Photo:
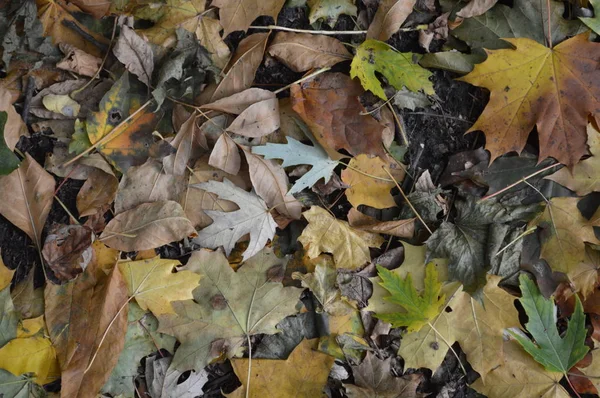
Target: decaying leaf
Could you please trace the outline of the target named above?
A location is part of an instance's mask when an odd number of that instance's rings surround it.
[[[310,210],[304,212],[303,215],[309,222],[308,226],[303,230],[302,235],[297,239],[301,242],[310,258],[314,258],[323,252],[328,252],[333,254],[337,269],[341,268],[353,270],[359,268],[371,260],[370,256],[369,247],[378,247],[383,243],[383,239],[379,235],[351,228],[347,222],[336,219],[324,209],[313,205]]]
[[[458,12],[455,14],[459,17],[464,18],[469,18],[485,14],[486,12],[496,4],[498,0],[472,0]]]
[[[337,22],[338,19],[341,14],[346,14],[352,16],[357,16],[357,8],[354,4],[354,0],[308,0],[307,3],[310,9],[309,17],[309,21],[312,25],[319,20],[322,20],[333,28]]]
[[[314,343],[310,340],[303,340],[294,350],[286,360],[254,359],[252,365],[252,373],[250,379],[249,396],[246,392],[248,376],[248,359],[233,359],[232,363],[234,370],[242,382],[242,386],[233,392],[232,397],[259,397],[280,395],[285,396],[292,396],[300,398],[310,398],[322,395],[329,371],[334,361],[333,357],[313,349]]]
[[[373,20],[369,26],[367,34],[367,38],[382,41],[387,41],[393,34],[397,32],[406,19],[412,11],[416,3],[416,0],[382,0],[379,4]]]
[[[269,98],[252,104],[242,111],[230,125],[226,130],[246,137],[257,138],[270,134],[279,128],[279,115],[278,102],[276,98]]]
[[[97,213],[99,209],[111,204],[115,199],[119,186],[119,182],[115,176],[98,169],[94,169],[91,173],[77,195],[77,209],[81,217],[85,216],[89,216]]]
[[[42,252],[47,264],[53,271],[55,276],[61,281],[70,281],[85,270],[93,258],[93,249],[91,246],[93,242],[93,233],[91,229],[87,227],[79,225],[55,225],[49,232],[46,238]]]
[[[414,226],[416,218],[406,219],[391,221],[380,221],[364,214],[353,208],[348,212],[348,222],[352,228],[359,229],[370,232],[406,238],[412,237],[414,233]]]

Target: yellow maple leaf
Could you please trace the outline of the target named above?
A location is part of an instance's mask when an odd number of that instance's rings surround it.
[[[302,214],[309,222],[308,226],[303,230],[302,234],[298,239],[305,248],[309,257],[314,258],[323,252],[328,252],[333,254],[335,263],[337,268],[354,269],[358,268],[370,261],[370,256],[369,247],[379,247],[384,241],[382,237],[376,234],[351,228],[347,222],[338,220],[321,207],[314,206]]]
[[[350,186],[346,191],[346,195],[350,203],[355,207],[363,204],[380,209],[393,207],[397,205],[389,191],[396,186],[394,181],[389,178],[388,174],[384,171],[383,167],[389,168],[391,173],[398,182],[402,180],[405,172],[401,169],[392,169],[380,157],[372,157],[362,154],[350,160],[348,168],[342,171],[341,175],[342,181]]]
[[[319,397],[323,395],[322,391],[327,381],[330,369],[334,361],[334,357],[312,349],[315,341],[303,340],[292,352],[287,360],[252,359],[252,371],[250,380],[249,394],[245,395],[248,379],[248,359],[235,359],[231,361],[235,372],[243,385],[227,397],[285,397],[308,398]]]
[[[459,80],[490,89],[490,100],[481,116],[469,131],[482,130],[486,136],[486,148],[490,151],[492,160],[505,153],[513,151],[521,152],[533,127],[537,125],[540,147],[539,158],[553,157],[563,164],[571,166],[577,163],[586,152],[586,127],[588,115],[596,113],[600,108],[600,87],[597,83],[600,78],[600,67],[597,56],[600,44],[588,41],[588,34],[584,33],[563,42],[551,49],[544,46],[533,40],[524,38],[505,39],[517,48],[488,51],[488,60],[475,66],[473,71]]]
[[[4,369],[15,375],[20,375],[26,373],[35,373],[33,381],[41,385],[51,382],[59,378],[61,373],[55,349],[49,338],[36,335],[37,336],[19,337],[10,341],[0,349],[0,369]],[[26,336],[22,330],[20,334]]]
[[[11,270],[7,268],[3,262],[2,257],[0,251],[0,290],[1,290],[10,285],[15,270]]]
[[[174,274],[173,269],[180,264],[178,260],[162,259],[158,256],[152,259],[119,263],[119,268],[127,285],[130,296],[134,296],[141,309],[148,309],[156,316],[163,314],[175,313],[171,305],[171,301],[193,299],[192,291],[198,286],[201,276],[191,271],[180,271]]]

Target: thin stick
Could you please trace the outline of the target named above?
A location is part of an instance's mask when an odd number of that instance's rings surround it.
[[[519,240],[535,231],[537,228],[537,226],[534,227],[529,229],[525,231],[519,235],[513,240],[510,242],[503,248],[496,253],[495,257],[496,257],[501,254]]]
[[[394,180],[376,176],[365,172],[348,164],[338,161],[338,164],[342,165],[350,169],[355,171],[360,174],[367,176],[367,177],[386,182],[394,182],[392,181]]]
[[[527,180],[550,169],[562,165],[559,163],[555,163],[533,173],[502,189],[502,190],[498,191],[493,194],[486,196],[480,199],[480,203],[482,201],[488,200],[507,191],[508,190],[520,184],[525,182]]]
[[[267,26],[250,26],[250,29],[275,30],[286,31],[300,33],[304,33],[326,35],[358,35],[367,33],[368,32],[363,30],[351,31],[333,31],[315,30],[311,30],[297,29],[284,27],[273,25],[269,25]]]
[[[79,225],[81,225],[81,224],[77,218],[72,214],[66,206],[60,199],[58,196],[54,195],[54,199],[58,202],[63,209],[69,216],[72,219]]]
[[[467,375],[467,372],[462,363],[459,356],[458,355],[449,343],[439,331],[435,328],[431,322],[428,322],[428,326],[435,332],[437,336],[439,336],[441,340],[445,343],[454,355],[456,358],[461,368],[465,375]]]
[[[294,84],[298,84],[311,78],[318,75],[331,69],[330,67],[324,67],[306,76],[305,76],[298,80],[289,84],[286,86],[274,91],[274,94],[279,94],[279,93],[284,91],[289,88]]]
[[[382,165],[382,169],[388,174],[395,184],[396,186],[399,190],[404,199],[415,214],[421,223],[423,224],[430,234],[433,234],[432,230],[430,229],[423,219],[419,213],[414,207],[396,180],[390,172],[383,166]]]
[[[401,136],[404,142],[405,146],[409,147],[409,140],[407,135],[404,129],[403,123],[402,122],[398,116],[392,105],[388,102],[387,104],[392,113],[395,120],[398,125],[399,130],[401,134]]]
[[[116,132],[120,132],[121,126],[125,125],[132,119],[140,112],[150,105],[153,101],[153,99],[150,99],[139,108],[122,122],[114,128],[107,134],[83,152],[72,159],[63,164],[62,166],[65,167],[69,165],[88,154],[99,146],[104,144],[110,141],[117,136]]]

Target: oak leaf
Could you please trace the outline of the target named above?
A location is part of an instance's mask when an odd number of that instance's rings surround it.
[[[349,226],[347,222],[335,219],[331,214],[321,207],[314,206],[302,214],[309,222],[308,226],[303,230],[302,235],[297,239],[301,242],[310,258],[314,258],[323,252],[328,252],[333,254],[336,267],[353,270],[359,268],[371,260],[369,247],[378,247],[384,242],[380,235],[354,229]]]
[[[256,0],[214,0],[211,5],[219,8],[220,22],[224,29],[223,37],[227,37],[232,32],[240,30],[245,32],[250,26],[253,21],[260,16],[271,16],[275,21],[286,0],[270,0],[266,1]]]
[[[398,52],[386,43],[378,40],[368,39],[359,46],[351,64],[350,76],[353,78],[358,77],[365,90],[369,90],[382,99],[387,101],[387,97],[375,73],[380,73],[386,78],[389,84],[399,90],[405,87],[409,90],[415,92],[422,90],[425,94],[434,95],[433,84],[429,79],[433,74],[417,64],[418,56],[412,53],[402,53]]]
[[[268,396],[285,396],[303,398],[309,398],[322,396],[329,372],[334,361],[333,357],[313,349],[313,341],[305,339],[299,344],[285,361],[269,359],[252,359],[252,373],[250,379],[249,391],[246,392],[248,376],[248,359],[232,359],[232,365],[236,374],[242,382],[242,386],[232,393],[230,397],[242,397],[247,396],[256,398]]]
[[[156,316],[169,313],[175,313],[170,303],[177,300],[191,299],[193,289],[197,287],[201,276],[189,271],[173,272],[176,267],[180,265],[179,261],[155,257],[150,259],[135,261],[122,262],[118,264],[128,289],[129,295],[134,298],[140,307],[145,310],[149,310]]]
[[[592,156],[576,164],[570,169],[564,168],[545,178],[556,182],[574,191],[580,196],[584,196],[595,191],[600,191],[600,133],[591,122],[587,127],[587,143]]]
[[[476,65],[471,73],[459,79],[477,86],[484,87],[491,91],[490,100],[481,116],[468,132],[482,130],[486,135],[486,149],[490,151],[492,161],[502,154],[513,151],[521,152],[533,127],[537,127],[540,146],[539,160],[551,156],[567,166],[574,166],[586,152],[586,134],[587,116],[598,113],[600,106],[600,88],[595,83],[600,77],[598,61],[589,57],[599,51],[600,45],[589,41],[586,34],[580,34],[550,49],[530,39],[505,39],[515,46],[515,50],[504,49],[488,51],[488,58],[484,63]]]
[[[268,240],[274,237],[276,224],[271,215],[268,208],[263,200],[255,194],[244,191],[225,178],[223,182],[211,181],[193,185],[194,188],[199,188],[217,195],[222,199],[233,202],[239,206],[239,210],[226,213],[210,210],[205,210],[206,214],[215,221],[212,224],[200,231],[194,241],[203,247],[214,248],[223,246],[228,256],[237,241],[246,234],[250,234],[250,242],[243,255],[244,260],[248,259],[257,253],[264,247]]]
[[[323,35],[315,35],[303,33],[278,32],[267,50],[268,54],[274,57],[289,68],[296,72],[303,72],[312,69],[330,67],[340,62],[350,60],[352,56],[345,47],[342,42],[334,38]]]
[[[413,8],[416,4],[416,0],[382,0],[379,5],[367,32],[367,39],[373,39],[381,41],[387,41],[391,36],[397,32],[406,19],[412,12]]]
[[[338,160],[343,157],[337,150],[344,149],[354,155],[366,154],[378,156],[385,158],[386,154],[383,145],[383,136],[387,127],[368,114],[361,114],[366,111],[357,98],[364,93],[360,83],[341,73],[324,73],[311,80],[291,87],[292,107],[309,127],[318,142],[333,160]]]
[[[349,166],[341,174],[341,178],[344,183],[350,186],[346,191],[346,195],[350,203],[356,208],[362,204],[380,209],[386,208],[395,207],[396,203],[390,192],[396,185],[389,177],[384,168],[388,169],[397,182],[401,182],[404,177],[404,171],[399,168],[392,168],[396,163],[388,164],[378,157],[370,157],[366,155],[359,155],[349,161]]]

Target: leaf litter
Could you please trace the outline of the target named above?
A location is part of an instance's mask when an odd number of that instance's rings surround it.
[[[395,397],[450,396],[576,396],[599,393],[600,359],[596,354],[600,263],[599,155],[598,2],[411,1],[321,0],[113,2],[7,1],[0,13],[2,60],[0,98],[0,396],[126,397],[271,396]]]

